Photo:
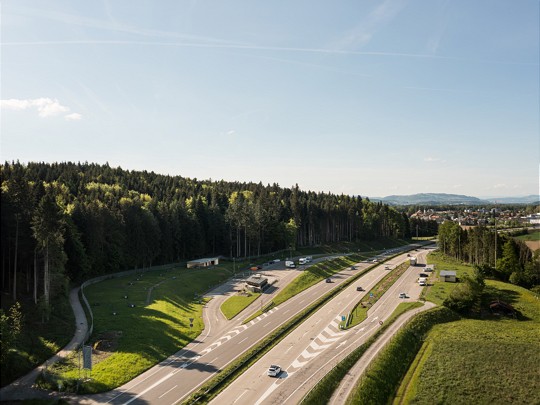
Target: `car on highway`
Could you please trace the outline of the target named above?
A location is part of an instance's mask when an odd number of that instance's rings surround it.
[[[408,298],[408,295],[405,293],[403,292],[399,294],[399,298]]]
[[[351,270],[357,270],[356,266],[351,266]]]
[[[364,290],[361,286],[357,286],[356,289],[356,291],[364,291]]]
[[[277,377],[281,372],[282,371],[280,366],[278,365],[271,365],[268,370],[267,373],[268,376],[273,377]]]
[[[386,265],[385,268],[385,270],[391,270],[390,267],[391,266]]]
[[[329,278],[327,278],[326,281],[326,283],[330,283],[333,281]]]

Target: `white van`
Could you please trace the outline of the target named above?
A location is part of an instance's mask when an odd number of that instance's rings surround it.
[[[307,263],[307,259],[305,258],[299,258],[299,262],[298,260],[299,265],[303,265]]]

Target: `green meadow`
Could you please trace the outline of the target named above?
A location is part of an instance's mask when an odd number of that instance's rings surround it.
[[[232,274],[224,265],[208,269],[192,269],[178,268],[166,271],[153,271],[142,274],[107,280],[85,287],[85,294],[92,308],[94,316],[94,331],[89,342],[95,349],[91,379],[80,386],[79,392],[92,393],[106,391],[125,383],[182,348],[199,335],[204,328],[202,313],[204,302],[199,296],[210,288],[224,281]],[[78,355],[73,357],[50,368],[40,383],[44,387],[58,389],[59,384],[65,390],[74,390],[79,376]]]

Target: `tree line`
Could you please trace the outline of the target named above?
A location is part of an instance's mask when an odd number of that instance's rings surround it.
[[[525,243],[506,234],[500,234],[493,229],[483,226],[478,226],[465,230],[458,223],[451,221],[445,221],[439,226],[438,235],[438,245],[443,253],[460,260],[474,265],[483,276],[492,277],[528,288],[533,288],[540,285],[540,250],[532,252]]]
[[[70,282],[78,283],[92,277],[128,269],[182,261],[207,255],[220,255],[239,258],[255,256],[279,250],[344,241],[364,240],[385,237],[405,238],[410,236],[411,229],[407,215],[381,203],[372,202],[366,198],[300,190],[298,186],[283,188],[277,184],[247,183],[190,179],[179,176],[162,175],[145,171],[132,171],[91,163],[33,163],[5,162],[1,169],[1,202],[2,290],[10,293],[15,302],[21,293],[30,296],[47,317],[52,296],[66,290]]]

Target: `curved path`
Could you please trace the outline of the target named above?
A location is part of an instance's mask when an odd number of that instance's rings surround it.
[[[83,343],[88,330],[88,325],[84,310],[81,305],[79,298],[80,287],[76,287],[70,291],[69,300],[75,316],[75,323],[76,325],[74,337],[62,350],[50,358],[42,364],[14,382],[0,389],[0,401],[13,400],[19,400],[31,398],[45,398],[55,396],[58,394],[42,390],[32,387],[35,381],[43,369],[64,358],[73,351],[78,349]]]

